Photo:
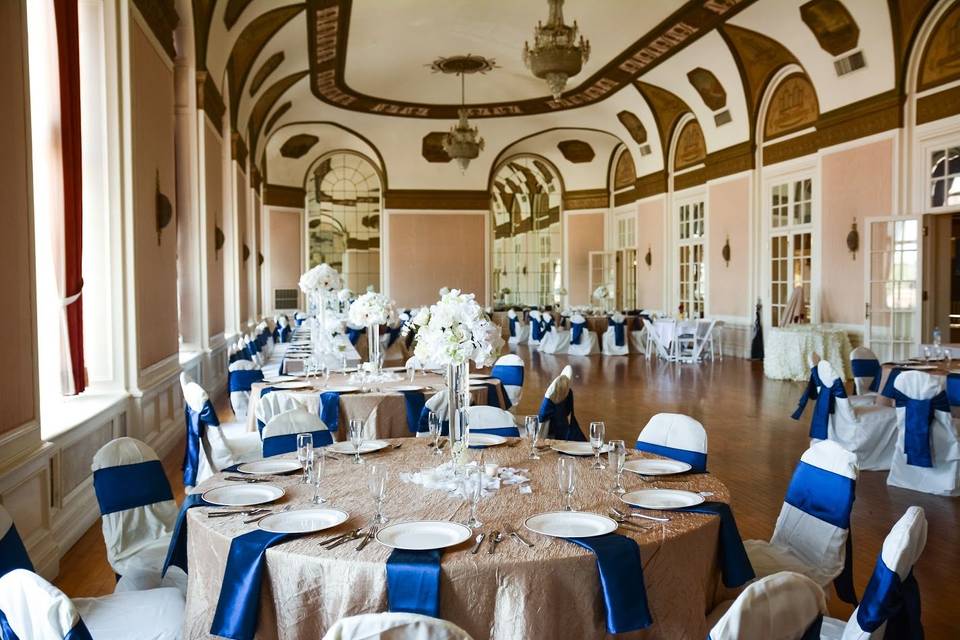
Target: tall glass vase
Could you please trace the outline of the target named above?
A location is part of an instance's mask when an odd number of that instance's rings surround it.
[[[367,328],[368,354],[368,362],[370,363],[371,375],[379,375],[382,363],[381,347],[378,324],[370,324]]]
[[[455,445],[466,439],[468,430],[466,415],[466,409],[469,408],[470,401],[469,362],[458,364],[448,364],[446,373],[448,412],[447,420],[449,420],[451,445]]]

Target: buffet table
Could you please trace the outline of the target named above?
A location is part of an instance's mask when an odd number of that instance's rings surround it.
[[[841,373],[846,380],[851,379],[850,359],[851,345],[845,329],[827,329],[811,325],[792,325],[787,327],[772,328],[766,337],[764,347],[764,374],[771,379],[804,381],[809,380],[812,354],[816,353],[823,359],[829,361],[836,371]]]
[[[608,638],[595,556],[573,543],[522,530],[526,517],[560,508],[556,474],[558,453],[548,449],[539,461],[528,461],[526,443],[511,438],[506,444],[484,450],[485,461],[527,470],[533,493],[522,493],[518,485],[507,485],[480,501],[478,513],[486,533],[515,526],[536,546],[529,548],[506,536],[494,553],[470,554],[473,539],[445,550],[441,561],[440,616],[462,627],[476,640],[538,638]],[[322,485],[328,506],[346,511],[350,517],[337,528],[288,540],[267,550],[260,597],[257,639],[318,639],[342,616],[388,610],[385,563],[392,550],[374,541],[359,552],[355,541],[329,550],[319,544],[337,534],[368,525],[374,508],[362,474],[374,463],[387,467],[391,477],[384,511],[392,523],[419,520],[466,520],[468,506],[446,493],[399,481],[399,474],[438,464],[439,459],[425,443],[405,438],[400,449],[390,447],[366,457],[366,465],[356,465],[347,457],[327,461]],[[643,529],[622,528],[617,532],[635,539],[640,547],[644,581],[653,624],[643,631],[616,635],[625,638],[703,639],[708,633],[705,615],[720,598],[718,559],[718,518],[694,513],[658,512],[671,518],[668,523],[637,521]],[[189,581],[184,638],[208,638],[232,538],[257,526],[242,524],[240,517],[208,518],[203,507],[188,511]],[[590,469],[590,457],[576,459],[577,486],[573,502],[579,510],[605,513],[610,506],[624,506],[610,491],[612,473]],[[625,472],[626,490],[660,487],[714,492],[710,500],[730,501],[726,487],[710,474],[679,475],[648,482]],[[308,508],[312,487],[298,483],[298,477],[275,476],[270,481],[287,492],[272,507]],[[220,473],[197,487],[198,493],[225,484]],[[632,451],[630,458],[654,457]]]

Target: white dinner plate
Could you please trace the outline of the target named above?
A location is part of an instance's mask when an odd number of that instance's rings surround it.
[[[530,517],[523,523],[526,529],[540,534],[555,537],[592,537],[604,535],[615,531],[619,527],[615,521],[602,515],[587,512],[567,511],[557,511],[538,514]]]
[[[399,385],[388,388],[391,390],[398,391],[398,392],[403,391],[422,391],[425,387],[418,385]]]
[[[314,387],[311,383],[304,381],[290,381],[288,382],[282,382],[272,386],[276,389],[289,390],[302,389],[306,389]]]
[[[496,434],[476,433],[469,433],[467,438],[469,447],[489,447],[504,444],[508,440],[504,437]]]
[[[446,548],[458,545],[472,538],[473,532],[470,528],[458,523],[446,521],[418,521],[393,524],[380,529],[376,535],[377,541],[385,546],[405,550],[426,550]]]
[[[383,367],[382,370],[388,372],[405,372],[407,367],[403,366],[391,366],[389,367]]]
[[[639,459],[627,462],[624,466],[624,470],[632,472],[640,475],[659,476],[684,473],[690,470],[692,466],[685,462],[669,459]]]
[[[938,369],[939,367],[935,365],[906,365],[911,370],[921,371],[932,370]]]
[[[247,474],[264,475],[271,475],[288,473],[301,470],[301,465],[297,460],[285,459],[266,459],[242,464],[237,467],[238,472]]]
[[[205,501],[218,506],[253,506],[273,502],[284,495],[284,488],[269,484],[256,484],[235,483],[219,487],[204,492],[201,497]]]
[[[324,388],[320,389],[320,393],[326,392],[349,393],[354,392],[359,390],[359,386],[349,385],[334,385]]]
[[[360,454],[366,454],[381,450],[389,446],[388,442],[381,440],[370,440],[362,443],[360,449]],[[352,455],[356,454],[356,450],[351,442],[346,441],[339,442],[329,445],[328,449],[335,453]]]
[[[619,497],[623,502],[632,506],[648,509],[667,510],[693,506],[703,503],[705,499],[702,495],[689,491],[669,489],[644,489],[630,492]]]
[[[591,445],[587,442],[562,442],[551,445],[551,449],[567,455],[578,456],[587,456],[594,455]],[[607,453],[610,449],[610,445],[606,444],[600,449],[600,453]]]
[[[281,375],[263,379],[265,383],[272,384],[298,380],[297,376],[287,375]]]
[[[313,508],[307,509],[274,513],[260,520],[258,524],[259,528],[266,531],[276,533],[307,534],[327,529],[337,526],[348,519],[349,514],[340,510],[328,508]]]

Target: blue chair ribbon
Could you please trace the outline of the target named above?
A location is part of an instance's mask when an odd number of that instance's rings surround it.
[[[785,497],[786,503],[810,515],[834,526],[848,531],[845,551],[844,566],[841,574],[833,580],[839,598],[851,604],[858,604],[853,582],[853,573],[852,532],[850,528],[850,515],[855,497],[855,481],[845,476],[800,461],[793,475]]]
[[[180,508],[166,556],[162,569],[161,577],[165,576],[169,566],[177,566],[187,574],[188,571],[187,536],[188,536],[187,513],[189,509],[199,506],[211,506],[209,502],[204,501],[199,493],[187,494]]]
[[[930,468],[934,467],[930,445],[930,424],[934,420],[936,411],[943,411],[949,414],[950,408],[946,392],[941,392],[930,399],[917,399],[909,397],[894,388],[894,397],[897,407],[905,408],[904,447],[908,465]]]
[[[592,552],[596,558],[605,610],[606,628],[608,633],[613,634],[622,633],[646,628],[653,623],[647,600],[643,575],[643,570],[638,544],[629,537],[611,533],[606,535],[586,538],[565,538],[569,541]]]
[[[202,439],[208,426],[219,427],[219,420],[212,405],[208,399],[200,412],[194,411],[187,403],[185,407],[186,439],[184,460],[182,465],[184,485],[195,486],[199,466],[199,455]]]
[[[922,640],[924,636],[921,620],[920,598],[919,587],[912,570],[902,582],[897,573],[888,568],[883,561],[882,557],[878,557],[877,564],[865,590],[863,598],[857,611],[857,621],[861,629],[872,633],[886,622],[885,637],[901,640]]]
[[[277,390],[273,387],[263,387],[260,391],[260,398],[262,398],[266,395]],[[262,433],[265,423],[258,418],[257,419],[257,427],[262,439]],[[281,365],[281,371],[282,369],[282,363]]]
[[[539,341],[542,339],[544,331],[542,321],[535,319],[531,319],[530,323],[531,331],[531,340]]]
[[[262,370],[238,370],[228,372],[228,382],[229,392],[242,391],[250,391],[254,383],[262,381],[264,377]]]
[[[580,345],[582,336],[586,323],[585,322],[571,322],[571,344]]]
[[[340,392],[328,391],[321,394],[320,399],[320,419],[327,427],[328,431],[335,432],[338,430],[339,423],[340,401]]]
[[[239,352],[234,352],[229,356],[228,360],[228,364],[231,364],[241,359],[241,356]]]
[[[805,631],[800,640],[820,640],[821,636],[823,617],[822,613],[817,615],[817,616],[811,624]]]
[[[894,384],[897,377],[898,377],[902,372],[910,370],[902,367],[893,367],[890,371],[880,395],[891,399],[895,399],[895,389]]]
[[[635,445],[635,449],[651,453],[690,464],[692,472],[701,473],[707,473],[707,454],[699,452],[665,446],[638,440]]]
[[[429,417],[430,409],[425,406],[420,412],[420,416],[418,422],[418,432],[425,433],[429,431]],[[441,420],[441,436],[448,437],[449,435],[449,420]]]
[[[0,576],[1,576],[15,569],[25,569],[34,572],[34,568],[20,536],[16,529],[15,524],[11,523],[10,527],[0,540]]]
[[[608,318],[608,325],[614,328],[615,342],[615,346],[625,346],[625,322],[615,322],[612,318]]]
[[[874,359],[853,359],[851,362],[852,375],[857,378],[862,378],[871,377],[871,383],[869,387],[869,391],[874,392],[878,392],[881,374],[881,368],[878,360]]]
[[[260,530],[255,530],[235,537],[231,543],[220,592],[210,633],[235,640],[252,640],[256,631],[266,549],[295,536],[289,534],[273,533]]]
[[[492,407],[501,408],[501,405],[497,385],[494,383],[484,383],[487,390],[487,405]],[[508,405],[505,409],[509,409],[509,400],[507,399]]]
[[[365,331],[363,328],[357,329],[347,326],[347,332],[348,338],[352,346],[356,346],[357,343],[360,337]]]
[[[395,343],[400,336],[402,329],[402,325],[394,328],[388,327],[388,339],[386,347],[388,349]]]
[[[416,433],[418,429],[420,417],[425,407],[425,396],[423,392],[419,391],[405,391],[401,392],[404,397],[407,422],[410,433]]]
[[[291,340],[292,336],[292,330],[289,325],[284,327],[279,330],[279,341],[282,343],[287,343]]]
[[[719,547],[718,551],[723,584],[729,588],[738,587],[755,578],[756,576],[744,547],[736,522],[731,509],[728,504],[720,502],[705,502],[699,505],[677,509],[680,511],[716,515],[720,516]]]
[[[516,337],[516,330],[517,318],[508,318],[509,322],[509,333],[510,337]]]
[[[300,433],[292,433],[268,437],[262,439],[262,452],[264,458],[280,455],[287,453],[293,452],[297,450],[297,437]],[[333,439],[330,430],[322,429],[311,432],[314,447],[320,447],[329,445],[333,443]]]
[[[477,428],[470,428],[468,432],[476,434],[484,434],[497,435],[505,437],[520,437],[519,428],[515,426],[510,427],[499,427]],[[476,446],[470,448],[486,448],[483,446]]]
[[[524,382],[524,367],[515,365],[495,365],[491,371],[491,375],[499,380],[503,385],[516,386],[522,387]]]
[[[811,376],[807,389],[801,398],[798,408],[792,416],[795,419],[799,419],[800,415],[805,407],[808,398],[815,398],[816,402],[811,422],[809,434],[811,438],[822,440],[828,439],[829,427],[829,418],[835,411],[836,398],[846,398],[847,396],[842,381],[837,377],[829,388],[824,385],[818,375],[816,368],[812,368]],[[816,388],[815,393],[811,390]]]
[[[952,373],[947,374],[946,389],[949,405],[954,406],[960,406],[960,374]]]
[[[548,438],[584,442],[586,439],[575,416],[574,409],[573,391],[570,389],[565,400],[558,404],[547,398],[543,400],[537,417],[541,423],[548,422]]]
[[[101,515],[105,515],[173,499],[172,491],[159,460],[151,460],[143,462],[97,469],[93,474],[93,483]]]
[[[800,398],[797,408],[791,416],[792,419],[799,420],[803,413],[809,400],[816,400],[819,396],[819,389],[821,382],[818,373],[817,366],[811,367],[811,373],[803,393]]]
[[[440,601],[440,565],[442,550],[411,551],[396,549],[391,552],[386,564],[388,606],[389,612],[404,612],[439,617]]]

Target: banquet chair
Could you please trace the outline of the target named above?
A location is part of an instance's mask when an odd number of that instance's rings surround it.
[[[580,312],[575,312],[571,317],[570,322],[571,326],[569,344],[567,351],[568,355],[585,356],[596,354],[600,352],[598,340],[596,334],[588,329],[586,319]]]
[[[570,345],[571,337],[570,331],[564,330],[558,325],[554,323],[552,316],[549,312],[545,312],[546,326],[539,345],[538,350],[543,353],[552,354],[563,354],[567,352]]]
[[[790,483],[770,541],[746,540],[744,545],[756,576],[763,577],[781,571],[795,571],[812,579],[824,589],[833,581],[840,599],[853,604],[857,603],[852,581],[852,543],[850,535],[850,516],[855,496],[855,485],[859,470],[855,454],[844,449],[834,441],[826,440],[811,445],[802,455]]]
[[[401,338],[402,328],[402,324],[399,319],[395,323],[382,326],[380,336],[382,357],[384,362],[402,361],[406,359],[405,344]]]
[[[627,330],[626,326],[625,317],[622,313],[617,312],[608,318],[608,327],[602,337],[602,355],[617,356],[629,355],[629,348],[626,337]]]
[[[718,354],[720,359],[723,360],[723,337],[724,321],[716,319],[713,323],[713,328],[706,340],[711,360],[715,360]]]
[[[507,315],[509,327],[509,333],[508,344],[524,344],[529,340],[530,334],[530,324],[526,323],[518,315],[515,309],[512,308],[507,311]]]
[[[863,346],[859,346],[852,350],[850,356],[851,368],[853,375],[856,395],[862,398],[869,398],[872,403],[879,394],[879,386],[882,375],[882,370],[878,359],[872,350]]]
[[[665,360],[671,360],[670,345],[663,342],[660,335],[655,326],[650,320],[644,318],[643,323],[646,331],[647,343],[645,350],[648,359],[655,352],[658,357]]]
[[[687,415],[668,413],[658,413],[651,418],[638,435],[635,447],[638,450],[685,462],[691,465],[691,471],[702,473],[707,471],[707,461],[708,441],[707,434],[701,423]]]
[[[276,415],[267,422],[262,432],[262,454],[264,458],[297,451],[297,435],[303,433],[310,433],[313,437],[313,446],[318,447],[326,446],[333,443],[332,435],[319,416],[310,412],[304,407],[299,407]]]
[[[289,320],[285,314],[278,317],[274,338],[276,342],[282,343],[286,343],[290,341],[292,336],[292,329],[289,324]]]
[[[409,613],[369,613],[339,619],[327,632],[321,640],[472,640],[469,634],[453,623],[424,615]]]
[[[509,404],[508,409],[519,404],[522,394],[525,375],[525,363],[517,354],[505,354],[496,360],[490,374],[500,381]]]
[[[253,383],[262,381],[265,375],[256,364],[248,360],[238,360],[228,366],[228,384],[231,406],[237,418],[242,420],[247,414],[251,390]]]
[[[643,318],[639,315],[635,315],[631,321],[632,325],[628,334],[630,350],[635,353],[646,355],[647,337],[647,330],[643,323]]]
[[[154,450],[144,443],[129,437],[120,437],[107,443],[96,452],[92,460],[93,484],[100,511],[107,558],[114,572],[120,577],[131,576],[134,581],[139,579],[138,574],[160,576],[177,516],[178,509],[161,463]],[[187,576],[177,567],[172,567],[159,586],[175,587],[186,593]]]
[[[917,582],[913,575],[913,568],[925,547],[928,526],[923,509],[912,505],[891,529],[884,541],[873,573],[865,590],[863,599],[847,621],[825,617],[820,637],[824,640],[861,640],[908,639],[923,638],[920,616],[920,595]]]
[[[942,376],[934,376],[922,371],[904,371],[898,375],[894,383],[894,397],[897,408],[897,443],[893,453],[887,485],[895,486],[936,495],[953,496],[960,495],[960,436],[955,422],[952,418]]]
[[[32,571],[34,568],[10,513],[0,504],[0,576],[14,569],[26,569]]]
[[[303,323],[307,317],[303,312],[297,311],[294,315],[295,326],[300,327]]]
[[[586,439],[575,417],[573,392],[570,387],[572,380],[572,369],[568,364],[548,387],[546,391],[538,413],[539,423],[547,425],[546,433],[549,438],[555,439],[577,441],[585,441]]]
[[[529,318],[530,334],[527,343],[531,346],[539,346],[543,333],[543,327],[540,310],[532,309],[529,313]]]
[[[223,468],[240,463],[252,461],[260,458],[260,440],[258,432],[249,432],[228,436],[221,426],[215,410],[205,390],[196,382],[190,382],[183,387],[185,406],[186,440],[186,450],[184,462],[184,485],[192,487],[202,482]]]
[[[823,589],[809,578],[796,572],[784,571],[762,578],[748,585],[733,602],[720,605],[706,618],[711,628],[707,640],[743,640],[752,639],[775,640],[815,640],[820,637],[819,632],[823,617],[827,610]]]
[[[101,597],[72,599],[37,574],[24,569],[17,569],[0,577],[0,637],[9,640],[180,640],[184,618],[184,597],[178,590],[171,588],[116,593]]]
[[[475,433],[490,433],[507,437],[521,437],[513,415],[509,412],[500,408],[484,405],[469,406],[467,411],[469,430]]]

